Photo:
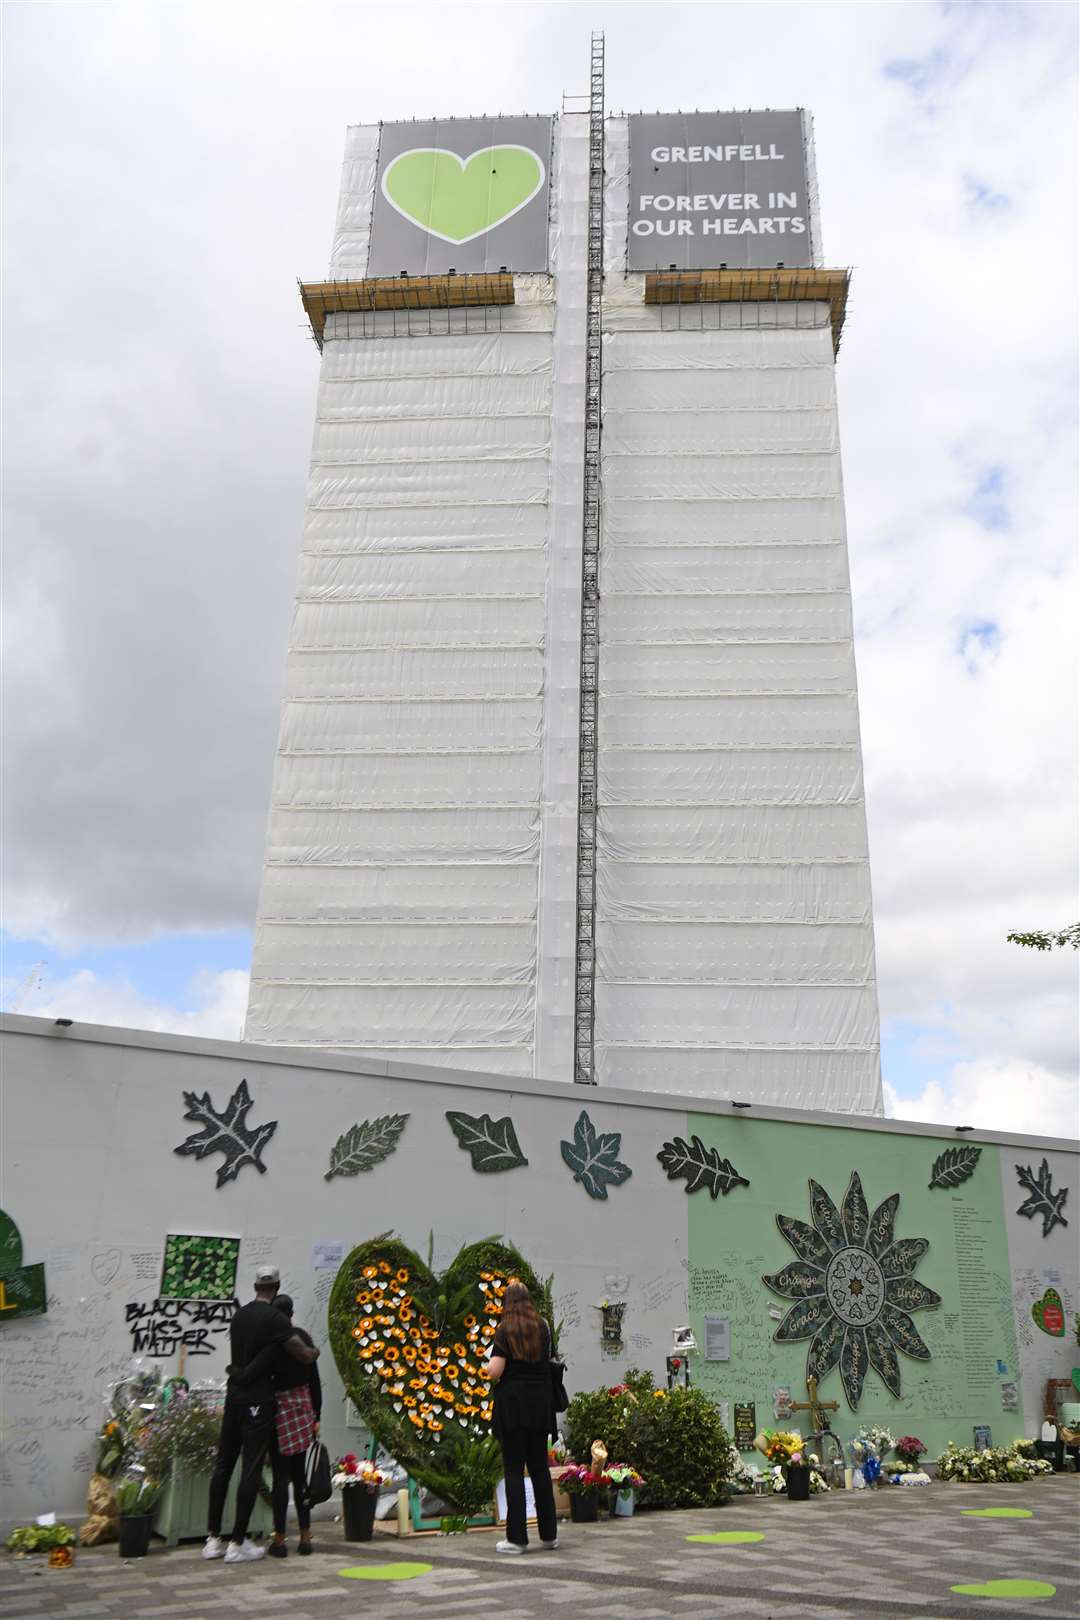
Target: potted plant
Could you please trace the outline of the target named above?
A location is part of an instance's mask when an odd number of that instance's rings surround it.
[[[53,1553],[59,1550],[69,1550],[75,1539],[75,1531],[65,1523],[43,1525],[35,1523],[13,1529],[5,1544],[16,1558],[31,1558],[38,1554],[49,1553],[51,1562]]]
[[[158,1404],[146,1415],[135,1441],[135,1453],[148,1476],[161,1482],[162,1488],[155,1510],[155,1530],[171,1547],[186,1539],[202,1538],[206,1533],[209,1499],[209,1481],[215,1464],[221,1423],[221,1396],[218,1390],[177,1391],[167,1404]],[[264,1488],[251,1517],[251,1528],[257,1531],[268,1530],[272,1522]],[[233,1514],[239,1471],[234,1471],[225,1506],[226,1524]]]
[[[780,1481],[780,1490],[785,1490],[790,1501],[806,1501],[810,1497],[810,1470],[803,1435],[793,1431],[766,1431],[755,1439],[755,1445],[773,1466],[775,1480]]]
[[[606,1476],[596,1472],[584,1465],[572,1465],[559,1475],[559,1486],[569,1497],[572,1522],[578,1523],[597,1523],[599,1494],[600,1488],[606,1484]]]
[[[613,1491],[613,1516],[624,1517],[633,1516],[635,1504],[635,1490],[641,1488],[644,1483],[643,1477],[627,1464],[609,1465],[605,1471],[605,1479]]]
[[[926,1453],[926,1448],[919,1438],[910,1435],[902,1437],[895,1442],[895,1451],[900,1461],[914,1468],[918,1467],[919,1459]]]
[[[369,1461],[358,1459],[355,1454],[349,1452],[335,1461],[332,1485],[341,1491],[344,1534],[345,1539],[352,1542],[366,1542],[372,1539],[379,1489],[387,1477]]]
[[[118,1484],[115,1494],[119,1517],[119,1555],[123,1558],[134,1558],[146,1556],[150,1545],[153,1507],[160,1493],[159,1485],[147,1475],[127,1477]]]

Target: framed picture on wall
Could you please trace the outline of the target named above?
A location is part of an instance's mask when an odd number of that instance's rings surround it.
[[[160,1294],[162,1298],[197,1300],[230,1300],[235,1297],[240,1241],[238,1237],[191,1234],[170,1234],[166,1237]]]

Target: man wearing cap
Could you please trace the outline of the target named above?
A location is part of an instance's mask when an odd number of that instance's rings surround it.
[[[231,1375],[228,1382],[216,1463],[209,1487],[208,1535],[202,1552],[205,1559],[223,1558],[226,1563],[251,1561],[265,1556],[265,1548],[252,1543],[246,1536],[275,1422],[275,1400],[272,1376],[269,1369],[240,1388]],[[278,1268],[264,1264],[255,1271],[255,1299],[236,1311],[230,1326],[231,1367],[244,1368],[265,1348],[278,1345],[297,1361],[308,1365],[316,1360],[320,1351],[302,1339],[289,1318],[272,1305],[281,1283]],[[242,1459],[233,1532],[227,1546],[220,1536],[226,1494],[238,1458]]]

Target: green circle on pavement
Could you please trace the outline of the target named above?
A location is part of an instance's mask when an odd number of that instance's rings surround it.
[[[338,1571],[339,1575],[346,1578],[388,1581],[408,1580],[431,1572],[433,1565],[422,1562],[395,1562],[347,1568]]]
[[[1006,1519],[1024,1519],[1033,1517],[1031,1510],[1012,1507],[991,1507],[987,1508],[961,1510],[963,1516]]]
[[[726,1532],[700,1533],[688,1535],[685,1539],[690,1542],[699,1543],[733,1545],[761,1542],[764,1538],[764,1533],[748,1531],[730,1531]]]
[[[1027,1579],[995,1579],[979,1583],[953,1585],[950,1590],[955,1593],[982,1597],[999,1598],[1042,1598],[1054,1596],[1057,1588],[1050,1583]]]

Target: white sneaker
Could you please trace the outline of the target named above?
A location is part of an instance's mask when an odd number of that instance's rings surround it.
[[[266,1547],[258,1546],[246,1537],[242,1544],[230,1542],[224,1556],[224,1563],[231,1563],[253,1561],[263,1558],[266,1554]]]
[[[540,1542],[541,1547],[548,1550],[553,1550],[559,1548],[559,1540],[557,1535],[553,1540]]]
[[[203,1558],[209,1560],[223,1557],[226,1550],[225,1544],[221,1538],[213,1535],[207,1537],[201,1554]]]
[[[507,1540],[501,1540],[496,1545],[495,1549],[497,1553],[516,1555],[522,1554],[526,1551],[525,1547]]]

